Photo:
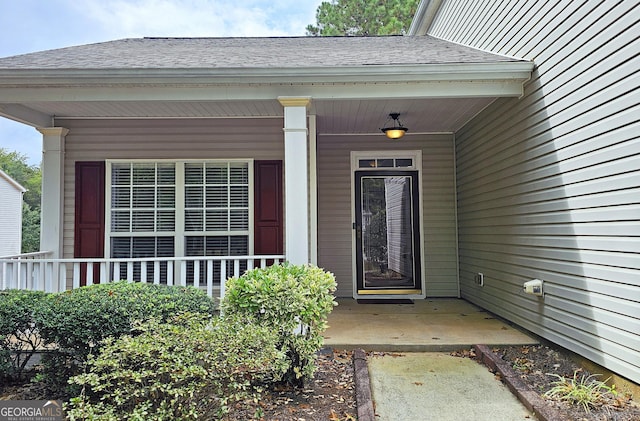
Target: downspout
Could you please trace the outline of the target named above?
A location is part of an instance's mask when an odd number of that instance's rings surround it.
[[[412,36],[416,36],[427,35],[436,16],[441,6],[442,0],[422,0],[419,4],[409,29],[407,35]]]
[[[453,163],[454,197],[455,238],[456,262],[456,277],[458,296],[457,298],[461,298],[460,275],[460,255],[459,250],[458,207],[457,190],[458,192],[457,179],[457,164],[456,141],[456,136],[455,131],[452,135],[453,159]]]

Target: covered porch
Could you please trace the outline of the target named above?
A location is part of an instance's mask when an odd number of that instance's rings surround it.
[[[376,296],[420,298],[460,296],[457,239],[454,133],[497,98],[520,96],[534,66],[531,62],[490,54],[428,37],[374,37],[370,38],[178,39],[151,38],[116,41],[4,59],[0,65],[1,115],[30,125],[42,132],[43,164],[41,243],[42,257],[18,256],[29,261],[3,260],[2,286],[15,282],[24,287],[58,290],[121,279],[199,286],[222,295],[225,276],[238,275],[263,259],[316,264],[335,274],[338,285],[337,297]],[[379,130],[394,112],[410,130],[400,142],[386,138]],[[145,70],[122,60],[122,56],[138,56]],[[379,55],[384,50],[403,51],[399,56]],[[318,51],[332,52],[318,62]],[[229,49],[243,53],[229,57]]]
[[[489,312],[462,299],[448,298],[437,298],[421,300],[414,300],[412,304],[359,304],[356,299],[337,299],[338,305],[329,316],[329,327],[325,333],[325,345],[337,349],[363,349],[369,351],[392,352],[437,352],[464,349],[476,344],[495,345],[522,345],[540,343],[537,339]]]

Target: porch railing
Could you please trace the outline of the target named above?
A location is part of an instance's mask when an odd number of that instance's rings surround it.
[[[169,285],[192,286],[205,290],[210,297],[224,297],[225,282],[228,278],[242,275],[247,270],[283,262],[285,257],[281,255],[227,256],[162,257],[150,258],[78,258],[56,259],[50,258],[51,252],[39,252],[12,256],[0,257],[0,289],[18,289],[39,290],[49,292],[59,292],[85,285],[123,280]]]

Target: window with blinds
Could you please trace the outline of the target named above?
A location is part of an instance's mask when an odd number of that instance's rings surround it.
[[[237,256],[250,254],[250,173],[248,162],[191,162],[112,162],[110,168],[110,219],[109,232],[111,256],[116,258],[190,256]],[[134,280],[140,280],[140,265],[136,264],[134,271]],[[191,261],[187,268],[187,277],[193,277],[194,265]],[[161,266],[161,279],[166,279],[167,266],[165,262]],[[153,267],[147,267],[147,276],[153,276]],[[214,275],[219,274],[220,268],[218,263],[214,268]],[[121,268],[121,278],[126,277],[125,268]]]
[[[240,162],[212,163],[186,163],[184,168],[185,178],[185,253],[188,256],[240,256],[249,254],[249,168],[247,163]],[[216,280],[221,270],[219,262],[213,262],[213,275]],[[192,275],[195,266],[194,262],[187,262],[188,277]],[[202,267],[201,272],[206,277],[208,268]],[[232,262],[228,262],[227,271],[231,272]],[[242,264],[241,271],[246,270],[246,264]]]
[[[249,176],[247,163],[186,163],[185,168],[185,232],[249,232]]]
[[[111,180],[111,231],[129,233],[170,232],[175,231],[176,213],[176,177],[175,164],[140,163],[118,164],[114,163],[112,167]]]

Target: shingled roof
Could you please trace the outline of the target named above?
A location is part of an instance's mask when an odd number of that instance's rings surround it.
[[[212,69],[235,68],[241,69],[258,68],[298,68],[313,67],[320,68],[362,66],[406,65],[464,63],[499,63],[521,61],[512,58],[485,52],[429,36],[386,36],[382,37],[308,37],[220,38],[154,38],[126,39],[64,48],[9,57],[0,59],[0,69],[189,69],[208,68]]]

